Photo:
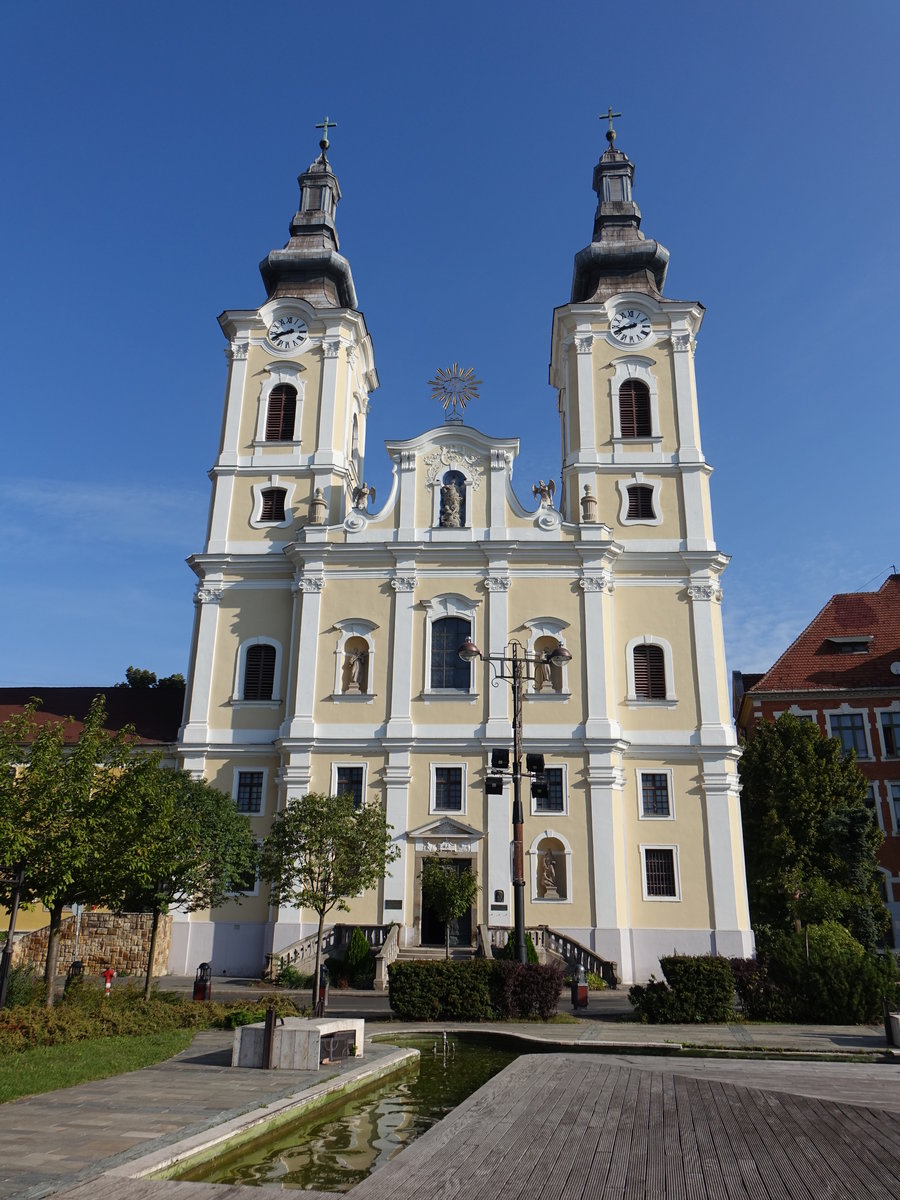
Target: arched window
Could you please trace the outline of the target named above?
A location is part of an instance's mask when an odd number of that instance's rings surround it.
[[[244,672],[243,700],[272,700],[274,692],[276,651],[273,646],[266,644],[254,644],[247,649]]]
[[[265,435],[265,441],[289,441],[293,439],[297,398],[297,389],[288,384],[281,384],[272,389],[268,402]]]
[[[651,643],[644,643],[633,647],[634,689],[635,698],[643,700],[665,700],[667,696],[664,652],[661,646]]]
[[[619,389],[619,408],[621,437],[626,438],[650,437],[652,433],[650,390],[644,382],[634,379],[627,379]]]
[[[286,490],[281,488],[269,488],[262,491],[261,500],[260,520],[280,522],[285,519],[285,502]]]
[[[462,617],[449,616],[433,622],[431,628],[430,688],[435,689],[445,689],[469,692],[471,684],[471,665],[463,661],[458,654],[458,649],[465,639],[471,635],[471,623]]]
[[[653,504],[653,488],[645,484],[635,484],[627,488],[628,501],[627,520],[652,520],[655,516]]]

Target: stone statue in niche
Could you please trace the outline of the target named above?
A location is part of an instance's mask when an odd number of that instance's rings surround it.
[[[462,498],[455,480],[451,479],[441,487],[440,528],[460,528],[462,524],[461,516],[462,510]]]
[[[550,662],[544,658],[540,658],[536,664],[535,673],[535,689],[537,692],[550,691],[554,691],[552,676],[552,668]]]
[[[361,694],[362,688],[364,669],[367,664],[368,655],[366,651],[352,649],[347,654],[347,684],[344,692],[351,694]]]
[[[542,894],[544,899],[559,899],[557,884],[556,864],[553,853],[548,848],[543,854],[541,876]]]

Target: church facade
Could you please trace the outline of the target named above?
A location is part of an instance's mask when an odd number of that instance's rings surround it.
[[[693,361],[703,306],[663,297],[668,251],[640,232],[641,215],[632,193],[634,168],[611,137],[593,175],[598,201],[591,243],[576,255],[571,299],[553,312],[550,379],[559,399],[561,486],[534,485],[534,506],[522,503],[511,485],[519,439],[488,437],[462,421],[452,398],[466,382],[448,374],[449,421],[385,445],[394,469],[390,495],[376,509],[364,473],[370,395],[378,386],[373,347],[334,224],[340,190],[325,151],[300,178],[300,202],[287,244],[260,264],[268,299],[258,308],[222,313],[229,365],[206,546],[188,561],[199,579],[180,761],[232,796],[261,839],[284,803],[309,792],[346,793],[384,808],[400,853],[377,889],[353,900],[349,922],[399,924],[405,947],[443,941],[443,933],[422,901],[419,875],[427,857],[443,856],[474,872],[481,887],[471,917],[454,932],[465,943],[477,924],[508,928],[514,919],[510,780],[486,790],[492,750],[511,747],[512,690],[483,658],[466,663],[457,650],[468,637],[488,656],[505,653],[513,640],[529,664],[523,686],[523,750],[545,755],[545,773],[524,786],[525,925],[556,929],[616,963],[622,982],[646,979],[666,952],[752,954],[743,864],[736,745],[725,668],[719,579],[728,561],[714,541],[706,461],[701,446]],[[175,918],[171,969],[183,973],[208,960],[216,971],[258,973],[267,952],[279,952],[315,929],[312,913],[270,906],[262,884],[234,905]],[[553,664],[549,657],[561,645],[571,657]]]

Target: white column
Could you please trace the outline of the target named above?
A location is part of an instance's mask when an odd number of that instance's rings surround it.
[[[341,343],[339,339],[330,339],[322,342],[323,356],[319,403],[319,415],[315,464],[324,463],[330,465],[334,462],[335,418],[338,359]]]
[[[487,627],[484,631],[483,653],[488,654],[504,653],[509,635],[508,606],[508,596],[511,582],[506,563],[491,563],[490,572],[485,581],[485,587],[488,593]],[[488,717],[485,735],[488,740],[496,740],[508,743],[511,736],[509,705],[511,688],[507,685],[495,687],[488,685]]]
[[[680,461],[697,462],[702,461],[693,359],[695,339],[688,331],[672,334],[675,399]]]
[[[596,431],[593,371],[593,336],[590,332],[575,335],[576,359],[577,397],[579,420],[579,454],[594,459],[596,455]]]
[[[400,452],[400,458],[397,466],[398,474],[399,506],[399,529],[398,536],[401,540],[414,538],[415,534],[415,502],[416,460],[414,451],[405,450]]]
[[[392,830],[393,843],[400,851],[400,857],[388,866],[384,881],[382,924],[396,921],[403,925],[412,924],[413,915],[411,906],[408,911],[405,906],[407,863],[408,796],[411,779],[410,755],[408,750],[390,751],[385,771],[386,805],[386,819]]]
[[[604,739],[619,738],[621,731],[616,717],[614,644],[612,610],[613,574],[608,567],[586,562],[579,583],[583,593],[584,635],[583,640],[585,662],[581,666],[586,684],[586,704],[585,739]]]
[[[240,452],[239,439],[241,418],[246,378],[248,343],[235,341],[225,350],[230,362],[229,380],[226,389],[226,399],[222,445],[219,458],[219,465],[236,466]]]
[[[386,733],[387,738],[411,739],[413,735],[411,715],[412,669],[412,645],[416,579],[413,560],[398,561],[396,571],[390,583],[394,591],[392,642],[393,646],[393,656],[390,674],[390,698],[389,717]]]
[[[320,563],[313,567],[310,563],[294,582],[302,596],[299,629],[296,646],[295,668],[296,673],[289,733],[290,738],[313,738],[315,733],[314,704],[316,689],[317,655],[322,593],[325,582]]]
[[[513,925],[511,791],[508,781],[504,780],[504,792],[500,795],[487,795],[487,892],[489,924],[509,927]],[[495,895],[500,890],[503,894],[503,900],[495,900]]]
[[[588,781],[590,800],[590,823],[594,948],[599,954],[616,962],[620,977],[624,980],[633,979],[633,964],[629,933],[630,917],[628,901],[624,810],[624,776],[616,754],[591,752],[589,756]]]
[[[725,673],[724,646],[719,605],[721,590],[716,579],[703,578],[692,582],[687,590],[690,601],[694,643],[694,656],[699,703],[701,745],[733,746],[736,741],[733,725],[728,717]]]
[[[491,540],[506,538],[506,527],[507,509],[506,492],[509,467],[509,457],[507,451],[494,448],[491,452],[491,464],[489,480],[490,493],[489,504],[489,523]]]
[[[228,538],[228,529],[234,493],[235,475],[229,470],[226,474],[213,470],[213,489],[206,553],[221,553],[226,551]]]
[[[188,692],[185,721],[180,740],[184,743],[204,743],[208,741],[208,723],[209,703],[216,642],[218,609],[223,593],[222,585],[207,579],[197,589],[193,600],[198,610],[195,622],[195,633],[191,659],[192,666]]]
[[[729,756],[704,761],[703,774],[705,817],[708,846],[708,871],[712,913],[713,952],[731,957],[744,957],[753,953],[753,937],[750,927],[740,815],[739,788],[733,759]]]

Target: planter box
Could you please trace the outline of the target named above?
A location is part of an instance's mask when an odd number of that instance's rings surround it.
[[[310,1019],[289,1017],[275,1025],[273,1044],[272,1069],[283,1069],[317,1071],[322,1063],[333,1061],[329,1055],[329,1049],[341,1041],[346,1049],[348,1040],[353,1048],[341,1057],[363,1057],[364,1020],[348,1018],[320,1018]],[[232,1055],[232,1067],[262,1068],[264,1064],[265,1022],[238,1027],[235,1031]]]

